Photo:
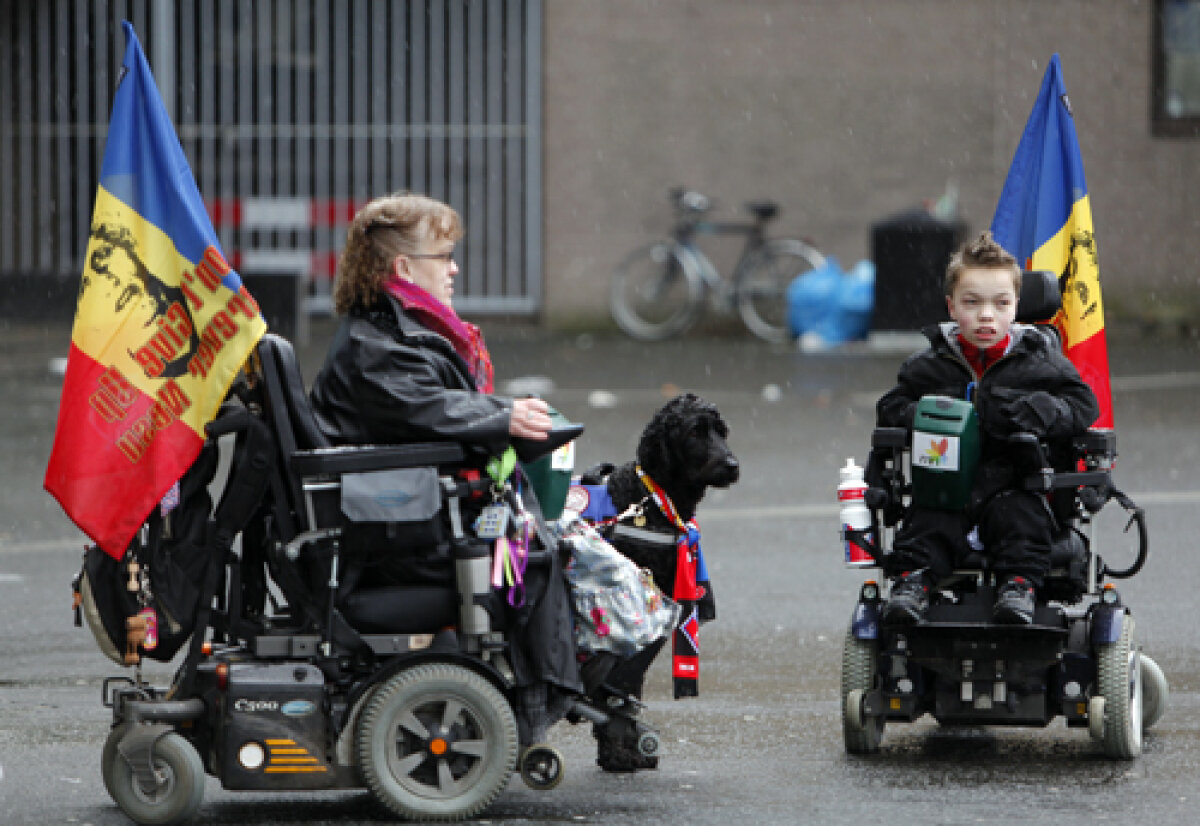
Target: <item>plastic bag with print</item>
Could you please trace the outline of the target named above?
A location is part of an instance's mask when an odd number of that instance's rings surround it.
[[[576,517],[565,517],[556,526],[571,554],[564,571],[571,587],[575,622],[575,639],[578,650],[589,653],[606,652],[627,656],[670,634],[675,624],[678,606],[658,589],[648,571],[641,569],[602,538],[595,528]]]

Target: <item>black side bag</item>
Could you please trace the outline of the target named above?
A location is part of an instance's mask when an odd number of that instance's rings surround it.
[[[211,558],[206,551],[206,534],[213,505],[207,488],[216,470],[218,455],[215,443],[208,442],[180,481],[180,503],[165,516],[157,506],[119,562],[94,545],[86,549],[82,568],[74,583],[77,607],[76,624],[86,619],[102,652],[119,664],[127,666],[126,653],[131,651],[126,621],[147,609],[152,612],[151,630],[133,653],[166,663],[171,660],[193,632],[200,593]]]

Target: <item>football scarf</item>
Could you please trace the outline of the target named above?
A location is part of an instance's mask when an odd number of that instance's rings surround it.
[[[635,471],[661,512],[674,524],[679,533],[676,545],[676,570],[672,596],[681,609],[672,640],[672,666],[674,695],[675,699],[698,696],[699,656],[700,652],[698,634],[699,627],[698,604],[706,590],[701,583],[708,581],[700,550],[700,530],[694,518],[684,523],[666,492],[638,466]]]

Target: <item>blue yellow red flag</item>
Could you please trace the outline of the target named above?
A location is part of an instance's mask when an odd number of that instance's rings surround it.
[[[1064,303],[1053,321],[1062,333],[1066,354],[1096,394],[1102,412],[1093,426],[1112,427],[1113,422],[1107,348],[1096,244],[1089,197],[1070,102],[1063,82],[1059,56],[1055,54],[1051,59],[1000,196],[990,230],[998,243],[1021,261],[1027,269],[1057,272]]]
[[[44,484],[70,518],[108,554],[119,559],[148,514],[193,462],[204,444],[204,426],[214,417],[242,365],[267,327],[256,304],[224,257],[193,176],[133,28],[126,22],[127,49],[114,101],[84,263],[54,442]]]

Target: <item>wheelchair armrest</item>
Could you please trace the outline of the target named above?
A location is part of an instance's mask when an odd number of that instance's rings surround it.
[[[461,446],[453,442],[430,442],[398,445],[357,445],[297,451],[290,456],[290,466],[293,472],[303,477],[321,475],[338,475],[355,472],[462,463],[466,458]]]
[[[873,430],[871,444],[872,448],[897,451],[905,449],[908,444],[908,431],[901,427],[878,427]]]

